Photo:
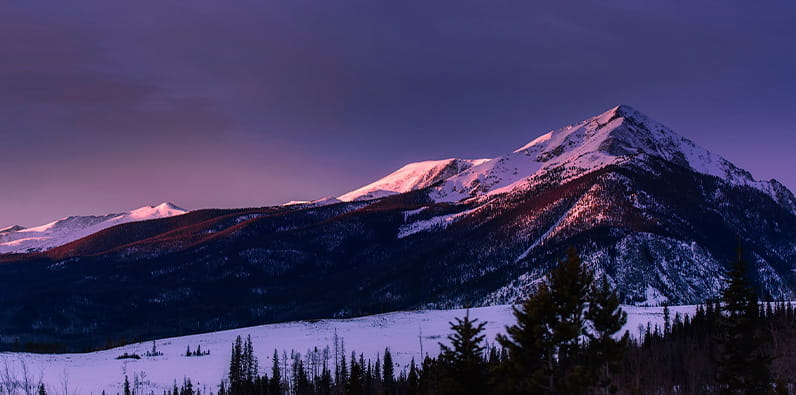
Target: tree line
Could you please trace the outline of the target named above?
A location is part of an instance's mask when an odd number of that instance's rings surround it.
[[[306,395],[371,394],[400,395],[433,394],[784,394],[796,391],[796,313],[790,302],[761,303],[740,251],[727,274],[720,298],[698,306],[693,316],[671,315],[669,308],[664,308],[664,326],[647,326],[637,339],[620,332],[627,320],[618,295],[604,276],[598,277],[583,264],[574,249],[570,249],[532,295],[514,309],[515,323],[489,344],[484,334],[485,323],[466,315],[450,323],[449,344],[440,344],[440,353],[435,356],[426,355],[422,361],[411,360],[408,368],[396,372],[389,347],[373,361],[356,352],[346,353],[343,340],[335,336],[334,348],[314,349],[305,354],[274,351],[268,374],[262,374],[251,340],[238,337],[232,347],[227,377],[218,386],[218,395],[265,395],[288,394]],[[163,395],[200,395],[187,379],[181,387],[176,386]]]
[[[535,292],[513,310],[516,321],[490,346],[483,334],[485,323],[466,315],[450,323],[452,332],[436,357],[428,356],[417,362],[413,359],[407,369],[395,373],[389,348],[373,361],[353,352],[347,356],[342,340],[335,337],[334,349],[314,350],[304,357],[274,351],[270,375],[258,376],[244,367],[257,366],[250,351],[238,352],[240,339],[235,343],[228,379],[219,385],[219,394],[324,394],[611,394],[741,394],[792,393],[796,386],[796,313],[791,303],[760,303],[740,250],[727,274],[720,299],[698,306],[693,316],[673,315],[665,306],[663,327],[648,325],[637,339],[619,333],[628,318],[620,306],[620,299],[605,277],[597,277],[583,265],[575,249],[570,249]],[[249,350],[252,342],[248,338],[240,350]]]

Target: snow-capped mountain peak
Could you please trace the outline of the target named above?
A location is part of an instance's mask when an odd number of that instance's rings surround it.
[[[187,211],[169,202],[165,202],[155,206],[144,206],[130,211],[97,216],[71,216],[59,219],[40,226],[29,228],[24,228],[20,226],[13,226],[0,230],[0,254],[7,253],[21,253],[45,250],[59,246],[84,237],[115,225],[131,222],[169,217],[183,214]]]
[[[468,160],[464,159],[450,158],[450,159],[426,161],[410,163],[381,179],[338,197],[342,201],[365,200],[378,198],[428,187],[440,181],[444,180],[469,168],[487,161],[487,159]]]
[[[781,193],[782,189],[777,187],[776,182],[755,180],[749,172],[739,168],[720,156],[705,149],[644,114],[627,105],[619,105],[600,114],[572,125],[543,134],[510,154],[486,161],[449,178],[431,195],[438,201],[455,201],[489,193],[502,193],[527,185],[531,180],[551,171],[557,171],[565,180],[612,165],[650,156],[654,156],[703,174],[718,177],[734,185],[750,186],[766,193],[792,212],[796,212],[796,204],[792,195]]]
[[[183,214],[188,211],[177,206],[170,202],[164,202],[156,206],[146,206],[130,211],[129,216],[136,219],[140,218],[143,219],[148,219],[166,217]]]

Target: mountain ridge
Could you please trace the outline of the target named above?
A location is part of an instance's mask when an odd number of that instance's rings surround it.
[[[619,107],[545,135],[504,156],[468,165],[446,178],[439,175],[451,160],[428,164],[405,179],[396,176],[388,183],[409,191],[350,201],[330,199],[281,206],[223,210],[196,210],[180,216],[117,225],[59,247],[36,253],[0,257],[0,345],[14,341],[65,342],[75,348],[91,345],[100,338],[161,337],[188,332],[198,332],[280,321],[325,317],[344,317],[395,310],[473,306],[514,303],[529,294],[570,245],[576,247],[586,266],[615,286],[624,302],[639,305],[692,304],[715,298],[739,238],[762,298],[792,298],[796,289],[796,214],[783,203],[794,197],[784,186],[774,196],[748,174],[670,134],[663,127]],[[135,318],[147,316],[146,324]]]
[[[0,233],[0,254],[9,253],[15,253],[36,252],[53,248],[90,235],[112,226],[130,222],[161,218],[184,214],[188,212],[168,201],[154,206],[144,206],[128,211],[103,215],[69,216],[35,227],[25,228],[17,225],[5,228]]]

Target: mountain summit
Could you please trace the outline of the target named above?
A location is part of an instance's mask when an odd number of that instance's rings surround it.
[[[587,119],[542,135],[503,156],[482,160],[449,159],[408,164],[382,179],[336,198],[253,209],[196,211],[155,221],[137,221],[110,227],[74,242],[34,254],[0,255],[0,312],[0,330],[6,339],[67,342],[75,348],[104,338],[174,336],[178,327],[185,333],[320,317],[340,317],[394,310],[516,303],[535,288],[568,247],[574,246],[586,265],[617,288],[624,302],[638,305],[693,304],[717,297],[740,238],[756,285],[765,298],[792,298],[796,289],[796,207],[793,193],[775,181],[758,181],[741,168],[699,146],[651,118],[627,106],[619,106]],[[146,213],[163,211],[156,207],[141,208]],[[0,237],[24,234],[27,228]]]
[[[144,206],[131,211],[95,216],[72,216],[53,221],[44,225],[28,228],[17,226],[10,227],[0,230],[0,254],[7,253],[20,253],[41,251],[56,247],[95,233],[107,228],[124,223],[168,217],[183,214],[187,211],[169,202],[165,202],[155,206]]]
[[[627,105],[620,105],[580,122],[542,135],[509,154],[495,158],[472,161],[457,159],[412,163],[374,183],[341,196],[340,200],[370,199],[428,187],[440,181],[445,181],[432,194],[435,200],[453,202],[485,194],[503,193],[522,186],[549,173],[555,173],[567,180],[607,166],[629,161],[643,161],[646,156],[653,156],[706,175],[718,177],[734,185],[750,186],[767,194],[791,212],[796,213],[796,200],[783,191],[783,186],[775,181],[757,181],[747,172],[721,157],[701,147],[658,122]]]

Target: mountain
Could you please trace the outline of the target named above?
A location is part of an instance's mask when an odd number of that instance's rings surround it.
[[[339,201],[369,200],[426,188],[451,177],[475,166],[484,163],[487,159],[474,160],[458,159],[453,158],[442,160],[410,163],[387,176],[372,183],[338,197]]]
[[[17,225],[0,229],[0,254],[7,253],[22,253],[40,251],[59,246],[84,237],[113,226],[125,223],[180,215],[188,212],[171,203],[165,202],[156,206],[146,206],[126,212],[110,214],[99,216],[71,216],[54,221],[47,224],[31,228],[24,228]]]
[[[796,288],[796,197],[777,181],[760,181],[728,161],[700,147],[629,106],[618,106],[591,118],[548,133],[498,158],[474,161],[452,159],[411,164],[374,183],[334,199],[280,206],[231,210],[197,210],[179,216],[116,226],[47,251],[0,257],[0,348],[18,340],[56,349],[78,349],[102,346],[99,339],[155,338],[291,320],[350,316],[404,309],[510,304],[527,295],[571,245],[577,248],[586,265],[617,287],[624,302],[637,305],[694,304],[717,296],[728,264],[734,259],[739,239],[761,294],[767,298],[789,298]]]

